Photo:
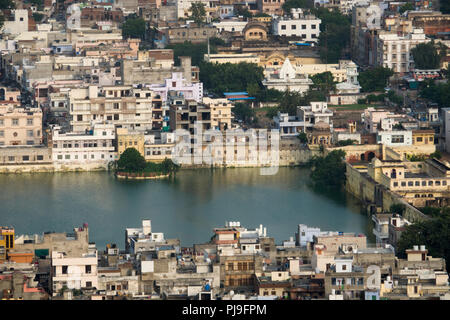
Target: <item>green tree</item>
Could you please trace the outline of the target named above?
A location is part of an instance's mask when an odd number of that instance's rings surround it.
[[[402,14],[406,11],[410,11],[415,9],[414,5],[411,3],[409,2],[405,4],[400,7],[399,8],[399,13]]]
[[[129,18],[123,23],[122,28],[122,34],[124,38],[135,38],[144,39],[146,30],[146,22],[141,18]]]
[[[242,62],[238,64],[233,64],[229,63],[223,64],[216,64],[204,62],[200,62],[200,80],[203,82],[204,88],[211,92],[221,95],[225,92],[231,92],[244,91],[249,89],[256,90],[256,86],[261,87],[261,83],[264,78],[263,68],[253,63],[248,63]]]
[[[338,141],[337,145],[338,144],[340,146],[345,146],[352,145],[357,141],[350,139],[345,139],[347,140],[342,140]]]
[[[252,18],[253,16],[251,12],[249,12],[248,7],[241,5],[239,5],[235,7],[237,17],[238,16],[242,16],[247,19]]]
[[[203,3],[199,2],[195,2],[191,4],[191,7],[192,17],[194,21],[197,25],[202,25],[203,21],[205,20],[206,14],[205,6]]]
[[[297,114],[297,107],[299,106],[303,106],[307,104],[307,100],[306,99],[303,95],[298,92],[294,91],[285,91],[282,96],[280,100],[279,111],[283,113],[287,113],[291,116],[293,116]]]
[[[173,162],[171,159],[165,158],[162,162],[160,166],[161,168],[161,172],[164,174],[171,174],[176,172],[179,168],[179,166],[174,163]]]
[[[324,157],[315,157],[311,160],[312,170],[310,176],[314,185],[321,187],[342,187],[345,181],[345,177],[346,166],[344,161],[345,157],[345,151],[341,150],[334,150],[328,154]]]
[[[254,111],[248,104],[244,103],[236,103],[232,110],[234,115],[236,119],[243,121],[245,123],[250,124],[252,120],[255,115]]]
[[[438,104],[439,107],[446,107],[444,108],[450,107],[450,82],[442,83],[437,83],[432,80],[427,80],[422,82],[419,88],[419,95],[423,98],[427,99]]]
[[[401,215],[403,215],[404,212],[406,208],[404,204],[396,203],[398,204],[392,204],[390,207],[390,212],[393,213]]]
[[[282,8],[286,15],[291,13],[291,9],[296,8],[308,9],[313,7],[313,1],[309,0],[287,0],[282,6]]]
[[[1,9],[0,18],[0,28],[2,27],[4,23],[4,19],[5,19],[3,14],[3,10],[9,9],[13,9],[16,7],[14,2],[10,0],[0,0],[0,11]]]
[[[433,159],[433,158],[440,159],[442,158],[442,155],[440,151],[438,150],[436,150],[436,151],[430,154],[430,158]]]
[[[440,65],[441,57],[438,53],[433,41],[426,43],[421,43],[415,46],[411,51],[414,61],[416,69],[439,69]]]
[[[307,143],[308,139],[307,141],[307,136],[305,132],[300,132],[298,136],[299,139],[301,143]]]
[[[313,82],[313,86],[312,86],[315,90],[320,91],[328,95],[330,92],[335,90],[336,86],[333,76],[331,72],[327,71],[328,72],[319,73],[314,75],[310,77]]]
[[[330,11],[328,8],[320,7],[311,9],[311,13],[312,13],[321,19],[319,41],[320,55],[322,62],[335,63],[344,56],[344,52],[348,47],[350,43],[350,37],[351,17],[348,15],[344,15],[336,9]]]
[[[118,170],[129,172],[139,172],[144,170],[146,166],[146,162],[144,157],[140,154],[138,150],[134,148],[127,148],[120,156],[120,157],[117,163]]]
[[[399,257],[404,258],[405,256],[405,250],[410,249],[415,245],[425,245],[427,248],[430,255],[434,257],[440,257],[446,260],[447,271],[450,271],[450,207],[444,207],[438,216],[435,216],[431,219],[415,223],[406,227],[406,229],[402,234],[397,246],[397,250]]]
[[[361,86],[362,93],[363,92],[384,91],[389,79],[394,73],[391,69],[379,66],[374,68],[364,71],[360,73],[358,79]]]

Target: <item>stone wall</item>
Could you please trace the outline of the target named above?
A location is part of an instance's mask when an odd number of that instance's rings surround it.
[[[423,221],[430,218],[422,213],[422,212],[405,201],[398,195],[379,184],[368,176],[367,172],[361,171],[361,172],[351,165],[347,163],[346,168],[346,190],[358,198],[367,206],[373,204],[380,208],[384,212],[389,212],[391,205],[396,204],[402,204],[406,207],[403,216],[411,222]]]

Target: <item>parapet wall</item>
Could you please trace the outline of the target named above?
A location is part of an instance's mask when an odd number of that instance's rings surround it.
[[[361,172],[348,163],[346,164],[346,190],[366,204],[375,204],[382,208],[383,212],[389,212],[392,204],[402,204],[406,207],[403,216],[411,222],[415,222],[422,221],[430,218],[425,215],[419,210],[408,203],[398,195],[382,186],[368,176],[366,172]]]

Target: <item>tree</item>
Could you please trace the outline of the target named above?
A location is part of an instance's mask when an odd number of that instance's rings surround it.
[[[357,141],[350,139],[345,139],[347,140],[342,140],[338,141],[337,145],[338,144],[340,146],[344,146],[353,145],[356,141],[357,143]]]
[[[438,159],[438,160],[442,158],[442,155],[440,151],[438,150],[436,150],[436,151],[430,154],[430,158],[432,159],[434,158]]]
[[[391,69],[379,66],[374,68],[364,71],[360,73],[358,79],[361,86],[362,93],[363,92],[384,91],[389,79],[394,73]]]
[[[254,111],[248,104],[244,103],[236,103],[234,107],[233,106],[233,111],[235,118],[244,122],[245,123],[250,124],[252,119],[255,116]]]
[[[176,172],[179,168],[179,166],[173,163],[171,159],[166,158],[162,161],[161,166],[161,172],[164,174],[171,174]]]
[[[341,59],[344,54],[344,50],[350,45],[350,37],[351,17],[347,15],[344,15],[335,9],[331,11],[323,7],[315,8],[310,11],[321,20],[319,40],[320,55],[322,62],[333,63],[337,63],[339,59]]]
[[[315,157],[311,160],[312,170],[310,176],[314,185],[322,187],[342,187],[345,181],[345,176],[346,166],[344,161],[345,157],[345,151],[341,150],[334,150],[324,157]]]
[[[421,83],[419,90],[419,95],[423,98],[430,100],[433,102],[437,103],[440,108],[445,106],[445,108],[450,107],[450,82],[442,83],[437,83],[432,80],[426,80]]]
[[[206,13],[205,6],[203,3],[199,2],[193,2],[191,6],[192,17],[195,23],[200,26],[203,22],[206,16]]]
[[[299,106],[306,105],[307,101],[305,97],[300,94],[299,92],[293,91],[285,91],[282,96],[280,100],[279,111],[283,113],[287,113],[291,116],[293,116],[297,114],[297,107]]]
[[[144,170],[146,166],[146,162],[144,157],[140,154],[138,150],[134,148],[127,148],[120,156],[120,157],[117,163],[117,166],[119,170],[123,170],[127,172],[139,172]]]
[[[331,72],[327,71],[328,72],[319,73],[312,76],[309,78],[313,81],[313,85],[312,88],[318,91],[321,91],[327,95],[331,92],[329,91],[334,91],[336,87],[333,76]]]
[[[0,0],[0,10],[2,11],[0,14],[0,28],[2,27],[4,23],[4,19],[3,10],[9,9],[13,9],[15,8],[15,4],[13,1],[9,0]]]
[[[416,69],[438,69],[440,66],[441,57],[438,53],[433,41],[427,43],[421,43],[417,45],[413,48],[411,50],[413,57]]]
[[[307,143],[308,139],[307,140],[307,136],[305,132],[300,132],[298,136],[299,139],[301,143]]]
[[[261,83],[264,78],[263,68],[253,63],[248,63],[242,62],[238,64],[224,63],[226,64],[216,64],[205,62],[200,62],[200,79],[206,89],[221,96],[225,92],[238,92],[250,89],[255,90],[258,85],[261,89]]]
[[[282,6],[282,8],[286,15],[291,13],[291,9],[296,8],[308,9],[313,7],[313,2],[309,0],[287,0]]]
[[[406,207],[404,206],[406,205],[398,203],[396,204],[392,204],[390,207],[390,212],[393,213],[401,215],[403,215],[404,212]]]
[[[406,11],[410,11],[415,9],[414,5],[411,3],[409,2],[405,4],[400,7],[399,8],[399,13],[402,14]]]
[[[129,18],[123,23],[122,28],[122,34],[124,38],[135,38],[144,39],[145,34],[146,30],[146,22],[141,18]]]
[[[247,19],[252,18],[252,16],[253,16],[251,12],[249,12],[248,7],[240,5],[239,5],[235,7],[237,17],[238,16],[242,16]]]
[[[400,258],[405,258],[405,250],[410,249],[415,245],[425,245],[428,250],[429,255],[436,257],[443,257],[446,261],[447,271],[450,271],[450,207],[444,207],[440,214],[430,219],[407,226],[400,239],[397,244],[397,251]]]

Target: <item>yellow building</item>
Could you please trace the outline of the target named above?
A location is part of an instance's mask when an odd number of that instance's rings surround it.
[[[222,130],[231,129],[232,113],[231,111],[234,105],[224,98],[214,99],[208,97],[204,97],[202,102],[208,105],[211,111],[211,127],[217,129]]]
[[[6,255],[9,250],[14,248],[14,234],[15,236],[14,228],[4,227],[0,227],[0,261],[2,260],[6,260]]]
[[[139,151],[142,156],[145,156],[144,149],[145,138],[144,137],[144,133],[140,132],[130,132],[125,128],[117,128],[116,137],[117,135],[117,145],[118,157],[128,148],[134,148]]]
[[[434,137],[435,133],[434,130],[414,130],[412,131],[413,145],[415,145],[434,144]]]

